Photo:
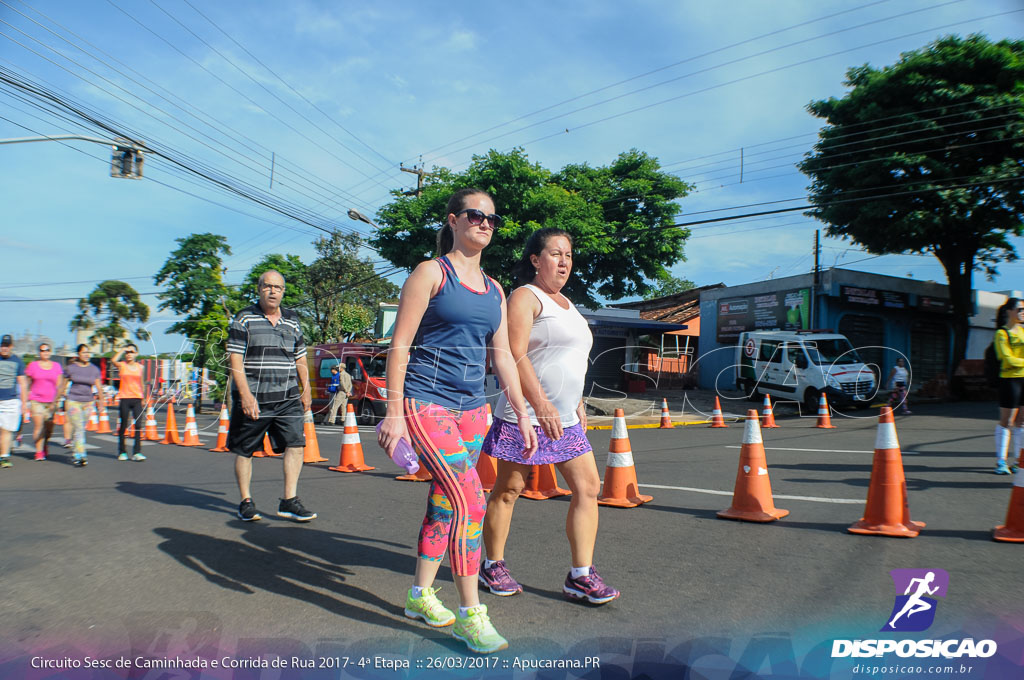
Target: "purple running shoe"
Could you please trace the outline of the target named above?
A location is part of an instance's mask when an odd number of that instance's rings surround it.
[[[500,596],[511,596],[516,594],[522,592],[523,588],[511,575],[504,560],[498,560],[488,569],[482,562],[479,577],[479,582],[493,594]]]
[[[584,599],[593,604],[604,604],[619,597],[620,592],[606,584],[598,573],[595,566],[591,566],[589,574],[576,578],[572,578],[572,572],[568,573],[563,589],[564,596],[569,599]]]

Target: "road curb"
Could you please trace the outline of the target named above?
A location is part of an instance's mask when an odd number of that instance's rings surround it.
[[[672,423],[673,427],[680,426],[706,425],[711,423],[711,420],[703,420],[699,421],[681,421]],[[640,424],[626,425],[626,429],[660,429],[660,423],[651,423],[647,424]],[[598,426],[588,426],[586,430],[609,430],[614,429],[612,425],[602,425]],[[732,422],[739,422],[744,419],[737,417],[730,417],[725,419]]]

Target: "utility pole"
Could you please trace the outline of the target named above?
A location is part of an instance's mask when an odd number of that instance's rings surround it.
[[[417,188],[413,191],[407,191],[402,194],[407,196],[414,195],[418,198],[421,196],[423,184],[423,178],[426,176],[433,176],[432,173],[427,173],[422,169],[422,165],[411,168],[406,168],[400,164],[400,169],[401,171],[417,175]]]
[[[813,281],[811,292],[811,299],[810,320],[809,324],[811,329],[815,328],[817,317],[816,311],[817,299],[817,292],[819,287],[820,275],[820,230],[816,230],[814,244],[814,258]]]

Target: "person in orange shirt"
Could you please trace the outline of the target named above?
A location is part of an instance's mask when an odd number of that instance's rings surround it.
[[[112,358],[112,362],[118,366],[120,384],[118,392],[120,421],[119,430],[118,461],[125,461],[129,459],[126,449],[125,435],[129,422],[135,422],[135,435],[132,460],[138,462],[145,461],[146,457],[141,453],[142,411],[144,366],[136,361],[138,350],[136,345],[129,343],[121,348]],[[125,360],[119,361],[123,355]]]

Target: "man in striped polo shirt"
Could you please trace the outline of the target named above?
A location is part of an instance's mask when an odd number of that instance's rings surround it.
[[[297,495],[297,485],[303,462],[305,412],[310,409],[311,401],[305,345],[297,314],[280,306],[285,290],[285,279],[278,271],[268,270],[261,275],[258,282],[259,302],[239,312],[230,324],[226,348],[228,353],[233,384],[233,402],[227,447],[236,454],[235,473],[241,497],[238,515],[243,521],[261,520],[250,493],[252,470],[251,457],[255,451],[262,450],[264,437],[268,435],[275,454],[283,452],[284,492],[277,514],[304,523],[318,517],[303,506]]]

